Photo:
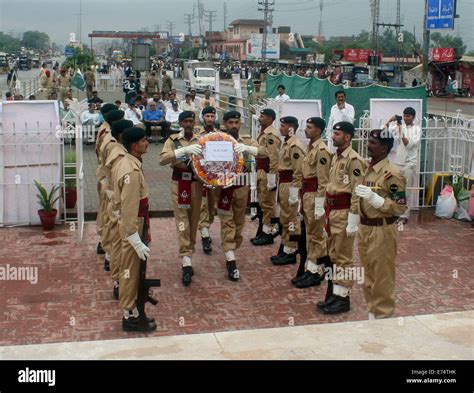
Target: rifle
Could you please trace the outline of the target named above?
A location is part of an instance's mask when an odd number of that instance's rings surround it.
[[[263,212],[259,204],[259,202],[251,202],[250,204],[250,208],[255,208],[257,211],[256,215],[252,216],[251,217],[251,221],[254,221],[258,219],[258,227],[257,232],[255,238],[257,238],[263,231]]]
[[[305,265],[307,258],[307,253],[306,232],[306,228],[304,220],[302,220],[301,223],[301,235],[299,236],[298,243],[298,248],[300,256],[300,264],[298,268],[296,277],[299,277],[305,273]]]
[[[154,287],[161,287],[161,279],[147,279],[146,276],[147,264],[147,260],[140,260],[140,272],[137,301],[137,308],[139,312],[139,315],[145,315],[145,304],[148,302],[156,306],[159,302],[150,295],[150,289]],[[144,218],[143,229],[141,239],[142,237],[142,242],[148,246],[147,238],[148,228],[148,211],[147,211]]]

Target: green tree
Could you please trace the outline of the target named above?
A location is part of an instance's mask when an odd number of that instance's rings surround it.
[[[67,68],[76,66],[76,68],[80,68],[83,72],[84,71],[95,63],[95,57],[92,52],[88,48],[85,44],[82,49],[80,48],[75,48],[75,57],[67,59],[63,64],[63,67],[67,69]]]
[[[15,38],[1,32],[0,33],[0,51],[9,53],[18,51],[20,50],[22,45],[21,41]]]
[[[466,46],[463,41],[462,38],[453,36],[449,34],[443,35],[439,32],[431,33],[431,47],[450,48],[454,48],[456,55],[460,57],[464,54],[466,50]]]
[[[39,50],[45,50],[49,48],[49,36],[45,33],[37,31],[28,31],[23,34],[22,44],[27,48]]]

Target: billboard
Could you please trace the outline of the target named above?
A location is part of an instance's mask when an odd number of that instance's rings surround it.
[[[426,0],[428,9],[427,13],[426,30],[445,29],[454,29],[454,24],[455,10],[456,0]]]
[[[431,48],[430,50],[429,59],[434,62],[453,62],[455,58],[454,53],[454,48]]]
[[[249,40],[247,40],[247,60],[253,60],[262,59],[262,50],[263,34],[252,34]],[[266,59],[280,60],[280,38],[279,34],[267,34],[267,40]]]

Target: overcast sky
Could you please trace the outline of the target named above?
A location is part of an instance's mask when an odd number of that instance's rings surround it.
[[[191,0],[82,0],[83,7],[82,28],[83,41],[88,42],[87,34],[93,30],[139,30],[144,27],[154,31],[155,24],[165,31],[166,21],[172,21],[176,23],[174,34],[182,32],[187,34],[188,28],[184,21],[184,14],[193,12],[193,4],[198,2]],[[67,43],[71,32],[78,33],[78,17],[80,0],[0,0],[0,31],[19,33],[28,30],[37,30],[47,32],[52,40],[61,44]],[[358,34],[362,29],[371,31],[370,0],[324,0],[323,21],[323,34],[329,36]],[[319,0],[275,0],[274,26],[287,25],[292,26],[292,31],[304,34],[317,34],[319,19]],[[474,49],[474,0],[458,0],[458,13],[461,17],[456,20],[457,27],[451,33],[462,36],[469,49]],[[421,38],[423,24],[424,0],[401,0],[401,12],[404,29],[411,31],[415,28],[416,36]],[[227,24],[236,19],[264,17],[257,10],[257,0],[227,1]],[[203,0],[205,10],[217,10],[217,19],[212,30],[222,30],[224,26],[224,1],[212,0]],[[396,0],[381,0],[381,22],[396,23]],[[193,34],[198,33],[198,23],[193,24]]]

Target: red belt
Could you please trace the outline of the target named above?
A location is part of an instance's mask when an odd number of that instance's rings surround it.
[[[175,168],[173,171],[172,176],[172,180],[177,181],[197,181],[194,177],[194,173],[191,171],[187,169],[181,169]]]
[[[303,177],[302,180],[302,186],[301,193],[303,194],[311,192],[317,192],[318,186],[318,178],[316,177],[307,178]]]
[[[329,220],[330,212],[333,210],[341,210],[350,209],[351,205],[351,201],[352,195],[348,193],[338,194],[332,195],[326,192],[326,203],[325,216],[326,218],[325,223],[325,227],[326,231],[330,236],[330,229]]]
[[[278,172],[279,174],[279,184],[284,183],[289,183],[293,181],[293,171],[291,170],[283,170]]]
[[[193,172],[187,169],[183,169],[175,168],[173,171],[172,179],[178,182],[178,208],[187,209],[191,209],[192,186],[192,182],[197,180],[194,177]]]
[[[396,222],[398,218],[397,217],[377,218],[372,218],[360,217],[360,221],[362,225],[371,226],[379,226],[390,225]]]
[[[266,172],[267,173],[269,173],[270,169],[270,159],[267,157],[257,157],[256,160],[256,170],[262,170]]]

